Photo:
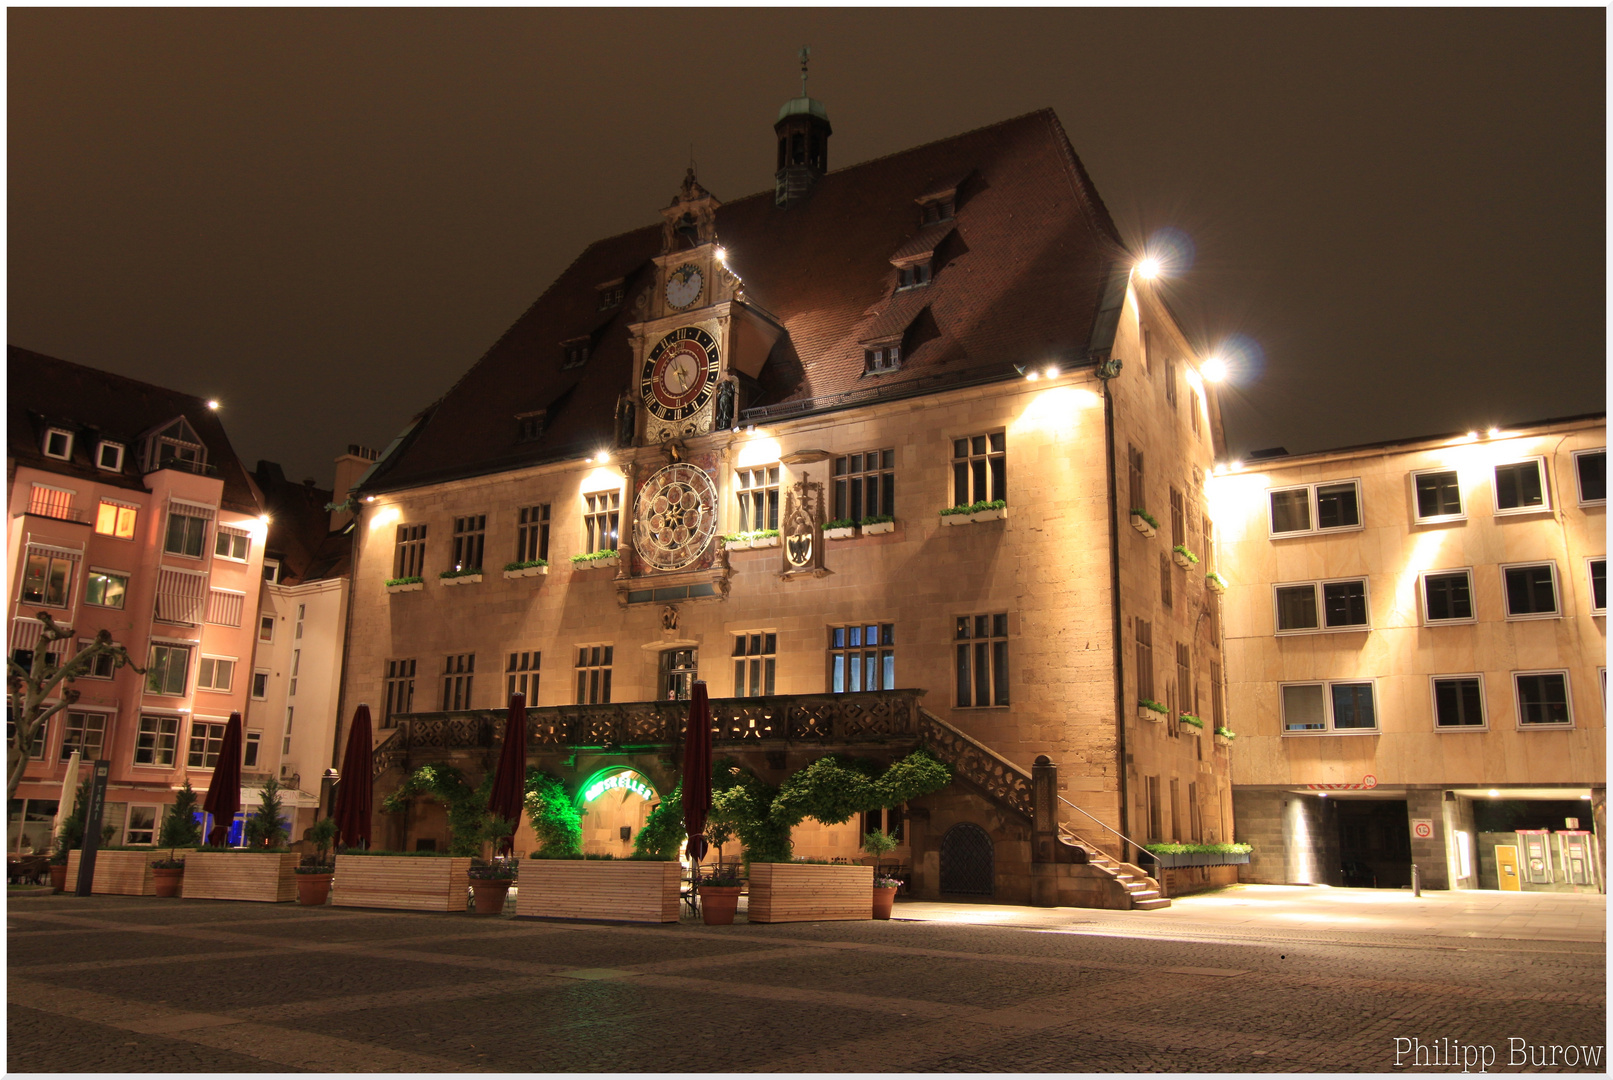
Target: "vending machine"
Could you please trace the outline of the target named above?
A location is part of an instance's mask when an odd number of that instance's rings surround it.
[[[1575,885],[1598,886],[1597,876],[1598,864],[1593,836],[1589,831],[1573,830],[1563,830],[1555,833],[1558,844],[1558,854],[1568,882]]]
[[[1554,880],[1549,830],[1517,830],[1523,881],[1530,884],[1550,884]]]

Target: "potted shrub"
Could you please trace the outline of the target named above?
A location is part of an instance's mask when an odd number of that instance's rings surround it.
[[[1236,735],[1233,731],[1223,725],[1216,728],[1214,732],[1216,744],[1224,746],[1230,746]]]
[[[483,578],[482,569],[477,567],[446,570],[440,573],[439,578],[442,585],[449,586],[476,583],[480,583]]]
[[[1168,717],[1168,709],[1163,705],[1150,699],[1143,699],[1138,701],[1138,716],[1139,720],[1156,723],[1162,723]]]
[[[852,519],[842,518],[826,522],[823,528],[823,534],[826,539],[837,540],[851,539],[856,533],[856,524]]]
[[[613,548],[589,553],[579,554],[570,556],[573,568],[579,570],[597,568],[615,567],[619,565],[619,552]]]
[[[981,522],[1007,518],[1006,500],[996,500],[975,502],[970,508],[972,521]]]
[[[972,516],[973,508],[971,504],[962,504],[941,509],[940,514],[943,525],[956,526],[971,524],[973,520]]]
[[[1183,544],[1176,544],[1172,550],[1172,556],[1177,565],[1185,569],[1197,564],[1200,559]]]
[[[864,536],[869,536],[892,532],[895,525],[895,517],[888,515],[876,515],[876,516],[864,518],[862,522],[862,532]]]
[[[1158,520],[1145,510],[1134,507],[1131,511],[1130,521],[1133,528],[1145,537],[1154,537],[1158,528]]]
[[[897,841],[883,830],[875,830],[865,835],[861,849],[875,857],[872,902],[872,918],[886,920],[890,919],[894,899],[900,881],[883,873],[880,868],[880,858],[897,847]]]
[[[504,579],[514,579],[548,574],[548,564],[544,559],[511,562],[504,567],[503,573]]]
[[[515,883],[518,867],[515,859],[495,859],[489,862],[474,861],[469,868],[468,874],[473,895],[474,914],[480,916],[494,916],[502,914],[510,887]]]
[[[386,590],[389,594],[417,591],[423,590],[423,578],[419,576],[409,576],[400,578],[388,579],[385,584]]]
[[[732,925],[736,916],[738,902],[743,886],[743,881],[734,867],[730,866],[725,867],[720,864],[699,881],[698,888],[703,923],[707,925]]]
[[[308,832],[307,838],[316,845],[316,854],[305,857],[295,870],[298,904],[310,906],[321,906],[327,902],[334,873],[334,864],[329,853],[337,830],[335,818],[325,817],[315,822]]]
[[[1180,724],[1186,729],[1196,735],[1203,731],[1204,725],[1203,721],[1199,718],[1193,715],[1183,713],[1178,718]]]
[[[53,852],[49,860],[49,867],[50,879],[53,892],[58,893],[64,892],[67,873],[68,851],[65,847],[58,846]]]
[[[1211,570],[1205,576],[1205,583],[1207,588],[1214,592],[1219,594],[1225,592],[1228,586],[1225,578],[1216,571]]]
[[[201,841],[201,829],[195,818],[197,799],[188,778],[164,816],[157,839],[159,846],[169,848],[169,857],[151,862],[154,892],[157,897],[174,898],[181,894],[185,860],[176,856],[177,847],[195,847]]]

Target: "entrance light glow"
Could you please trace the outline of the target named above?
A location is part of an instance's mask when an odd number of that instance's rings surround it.
[[[607,792],[615,790],[626,790],[637,794],[649,801],[657,797],[655,792],[635,774],[623,772],[601,779],[591,784],[583,791],[582,802],[591,802]]]

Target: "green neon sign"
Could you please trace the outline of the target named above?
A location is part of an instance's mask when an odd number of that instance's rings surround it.
[[[596,781],[583,790],[583,802],[591,802],[609,791],[624,790],[634,792],[649,801],[657,798],[656,792],[634,773],[622,772]]]

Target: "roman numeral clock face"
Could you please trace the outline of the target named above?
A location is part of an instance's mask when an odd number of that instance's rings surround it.
[[[650,351],[644,363],[641,375],[641,395],[645,408],[651,415],[664,423],[678,425],[696,415],[710,403],[717,384],[720,361],[719,349],[714,338],[703,329],[684,326],[669,333]]]

